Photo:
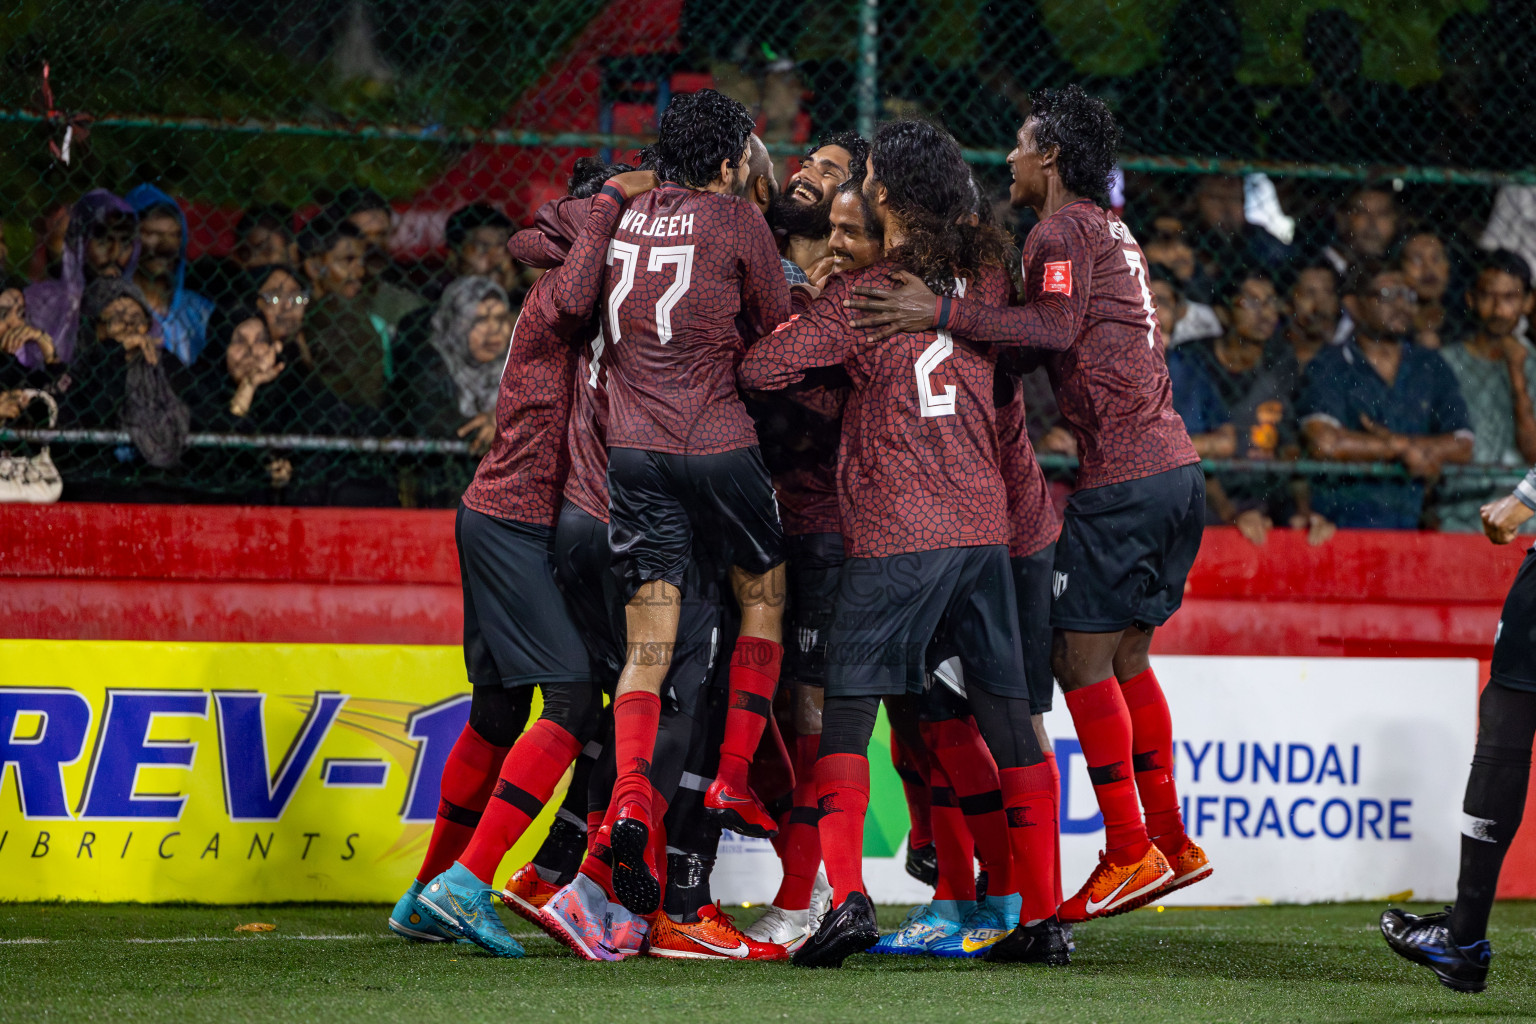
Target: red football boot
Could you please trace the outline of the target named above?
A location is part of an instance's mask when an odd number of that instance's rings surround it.
[[[741,835],[756,838],[771,838],[777,834],[777,824],[750,789],[736,790],[718,777],[708,788],[704,800],[706,809],[718,816],[723,827]]]

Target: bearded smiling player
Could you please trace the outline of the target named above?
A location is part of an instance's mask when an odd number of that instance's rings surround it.
[[[1008,159],[1013,176],[1010,203],[1034,209],[1040,220],[1026,242],[1022,260],[1025,305],[1004,308],[936,294],[909,273],[893,291],[857,287],[847,305],[868,315],[854,322],[879,336],[941,328],[971,342],[1021,345],[1042,351],[1056,397],[1082,454],[1077,490],[1069,500],[1055,556],[1052,665],[1076,727],[1105,824],[1107,850],[1081,890],[1060,906],[1060,921],[1070,923],[1129,911],[1211,874],[1206,855],[1185,833],[1174,786],[1171,714],[1147,657],[1154,630],[1176,611],[1203,532],[1204,487],[1198,456],[1171,404],[1171,391],[1141,249],[1120,219],[1106,208],[1108,183],[1121,133],[1106,106],[1074,86],[1038,95]]]

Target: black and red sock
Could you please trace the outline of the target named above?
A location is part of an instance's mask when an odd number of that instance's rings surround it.
[[[732,655],[729,679],[729,702],[717,776],[738,792],[748,787],[747,772],[771,714],[774,693],[777,686],[783,654],[783,645],[767,639],[742,634],[737,639]]]
[[[429,845],[416,880],[426,883],[453,865],[469,844],[498,780],[498,774],[511,748],[494,746],[466,723],[448,756],[440,782],[440,800]]]
[[[613,703],[617,776],[610,801],[608,825],[627,804],[634,804],[641,811],[648,826],[655,820],[649,816],[652,789],[649,776],[660,718],[660,700],[659,695],[643,691],[631,691],[617,697]]]
[[[1021,898],[1020,921],[1026,922],[1042,920],[1054,915],[1059,904],[1056,876],[1056,801],[1049,762],[1043,761],[1033,765],[1004,769],[999,772],[1015,878]]]
[[[926,723],[923,728],[933,757],[941,763],[956,793],[956,799],[987,875],[988,895],[1010,895],[1018,891],[1018,880],[1014,874],[1003,798],[996,764],[971,717]]]
[[[792,797],[792,806],[782,821],[778,838],[783,875],[778,892],[773,901],[774,905],[786,910],[808,910],[821,858],[821,850],[818,825],[817,787],[815,765],[820,735],[796,737],[795,766],[796,783]]]
[[[1150,843],[1141,815],[1132,768],[1132,720],[1118,681],[1112,676],[1097,683],[1065,693],[1065,700],[1072,716],[1105,825],[1107,856],[1113,864],[1131,864],[1143,858]]]
[[[940,758],[932,757],[929,767],[932,830],[939,877],[934,892],[934,900],[975,901],[974,840],[967,826],[954,789]]]
[[[818,831],[828,879],[834,890],[833,905],[840,906],[851,892],[865,892],[862,877],[862,845],[870,788],[869,762],[865,755],[846,753],[821,756],[815,764],[819,814]]]
[[[909,847],[918,848],[932,845],[931,801],[928,776],[929,762],[928,751],[913,751],[893,728],[890,735],[890,744],[892,763],[902,784],[910,821]]]
[[[1132,757],[1136,786],[1144,812],[1147,832],[1162,852],[1171,857],[1177,854],[1185,839],[1174,775],[1174,756],[1171,716],[1165,697],[1152,669],[1148,669],[1121,683],[1121,690],[1130,714],[1133,734]]]
[[[581,749],[581,744],[572,734],[548,719],[540,719],[524,732],[505,757],[500,775],[479,825],[459,861],[482,881],[491,884],[497,866],[549,800],[556,786]]]

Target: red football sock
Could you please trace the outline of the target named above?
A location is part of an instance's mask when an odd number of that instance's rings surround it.
[[[647,814],[650,808],[652,788],[648,777],[659,724],[660,700],[658,695],[642,691],[631,691],[616,698],[613,704],[617,774],[610,801],[610,813],[607,820],[610,826],[626,803],[637,803]]]
[[[451,867],[470,842],[498,778],[497,773],[511,748],[493,746],[466,723],[448,757],[440,780],[440,802],[426,854],[416,879],[424,883]]]
[[[1075,726],[1105,825],[1107,856],[1113,864],[1131,864],[1144,856],[1150,842],[1142,820],[1131,768],[1132,726],[1131,717],[1117,680],[1111,677],[1097,683],[1066,693],[1065,698]]]
[[[1058,906],[1055,858],[1057,826],[1051,768],[1045,760],[1034,765],[1005,769],[999,771],[1014,867],[1022,901],[1020,915],[1021,922],[1042,920],[1054,915]]]
[[[802,736],[796,738],[795,764],[796,784],[792,797],[792,806],[782,822],[779,834],[784,877],[772,904],[786,910],[808,910],[821,857],[821,851],[818,827],[817,787],[815,765],[820,735]]]
[[[504,759],[500,777],[480,823],[459,861],[481,880],[489,884],[498,865],[552,796],[554,789],[581,749],[581,744],[574,736],[552,721],[541,718],[525,731]]]
[[[829,881],[833,888],[833,906],[840,906],[850,893],[864,891],[862,876],[862,843],[870,790],[868,758],[860,754],[832,754],[819,757],[816,766],[818,803],[821,814],[818,825],[820,843]]]
[[[933,839],[930,811],[931,801],[927,776],[929,761],[926,751],[913,751],[903,742],[893,727],[890,737],[890,746],[893,766],[901,780],[911,823],[909,847],[920,847],[930,845]]]
[[[612,902],[615,898],[613,890],[607,813],[609,808],[598,811],[589,810],[587,817],[587,853],[578,871],[599,884]]]
[[[1007,825],[996,763],[972,720],[966,717],[930,723],[924,728],[931,737],[930,751],[942,765],[955,791],[957,802],[964,815],[983,867],[988,873],[987,891],[989,895],[1009,895],[1018,891],[1018,880],[1013,872]]]
[[[934,900],[975,901],[974,840],[967,826],[951,782],[939,758],[935,757],[930,760],[929,773],[931,788],[931,817],[938,870],[938,879],[934,893]]]
[[[1046,750],[1045,756],[1051,775],[1051,789],[1053,805],[1053,816],[1057,823],[1055,839],[1054,856],[1055,900],[1058,907],[1064,900],[1062,884],[1060,828],[1061,811],[1060,804],[1060,777],[1059,766],[1053,750]]]
[[[1136,785],[1145,814],[1147,831],[1162,852],[1170,856],[1177,853],[1185,840],[1174,776],[1174,756],[1171,717],[1166,700],[1152,669],[1148,669],[1121,683],[1121,691],[1129,710],[1133,728],[1132,757]]]
[[[782,644],[759,637],[740,635],[733,650],[729,678],[729,703],[717,777],[724,779],[734,790],[747,789],[747,771],[772,711],[772,703],[780,672],[783,650]]]

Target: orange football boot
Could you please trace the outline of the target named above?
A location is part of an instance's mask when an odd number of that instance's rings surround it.
[[[673,922],[665,913],[657,914],[650,932],[648,952],[651,956],[666,958],[730,960],[786,960],[790,955],[783,945],[755,941],[738,929],[730,916],[714,904],[701,909],[698,922],[686,923]]]
[[[540,910],[559,889],[559,885],[544,881],[530,861],[510,876],[499,894],[503,903],[520,916],[535,924],[539,924]]]
[[[1156,846],[1149,843],[1148,850],[1139,861],[1126,865],[1112,864],[1101,851],[1099,863],[1081,889],[1062,904],[1058,912],[1059,921],[1068,924],[1112,916],[1139,908],[1156,897],[1167,882],[1175,876],[1173,870]]]
[[[1214,872],[1205,852],[1186,835],[1177,854],[1168,859],[1174,875],[1153,894],[1152,899],[1156,900],[1172,892],[1208,878]]]

